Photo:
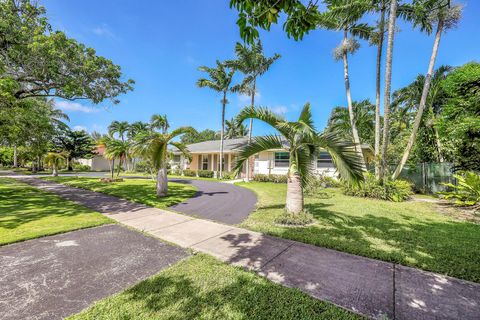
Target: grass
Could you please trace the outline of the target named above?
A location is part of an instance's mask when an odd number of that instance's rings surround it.
[[[310,297],[298,290],[282,287],[252,273],[225,264],[203,254],[199,254],[188,258],[148,279],[119,294],[103,299],[81,313],[69,318],[71,320],[100,319],[259,319],[361,319],[360,317],[333,305]]]
[[[197,180],[218,181],[218,182],[223,181],[230,181],[232,180],[226,179],[222,180],[215,178],[198,177],[194,176],[194,177],[169,174],[168,173],[168,178],[178,179]],[[137,177],[135,176],[144,177],[151,177],[151,173],[139,172],[121,172],[119,177]],[[111,175],[108,173],[104,174],[107,175]]]
[[[108,183],[101,182],[99,178],[75,177],[66,177],[42,177],[42,179],[62,183],[67,185],[104,193],[151,206],[159,208],[165,208],[182,202],[195,195],[196,190],[193,186],[185,184],[168,182],[169,192],[167,197],[159,198],[156,196],[155,185],[154,181],[147,179],[126,179],[122,182]]]
[[[112,220],[98,213],[49,193],[34,188],[10,178],[0,178],[0,245],[26,240],[30,239],[74,230],[84,228],[91,227],[113,222]]]
[[[260,183],[253,182],[238,184],[257,192],[259,199],[258,209],[242,223],[242,227],[276,236],[372,258],[402,264],[452,276],[480,283],[480,224],[461,221],[437,212],[433,203],[421,202],[411,202],[396,203],[379,200],[352,197],[343,195],[338,189],[326,189],[323,198],[306,197],[306,205],[308,212],[314,216],[314,223],[305,227],[284,227],[273,222],[282,214],[285,202],[286,184]]]

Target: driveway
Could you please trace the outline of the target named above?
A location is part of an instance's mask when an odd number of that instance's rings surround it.
[[[169,208],[175,211],[196,216],[200,218],[207,219],[227,224],[239,224],[254,210],[257,200],[255,193],[248,189],[237,186],[232,184],[201,180],[175,179],[169,181],[194,185],[198,190],[195,196],[183,202]]]
[[[118,225],[106,225],[28,241],[0,247],[0,319],[60,319],[79,312],[94,302],[102,298],[121,291],[158,272],[188,255],[183,249],[162,242],[156,239]]]

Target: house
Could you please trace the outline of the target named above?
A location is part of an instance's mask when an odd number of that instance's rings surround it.
[[[86,159],[88,158],[77,159],[76,161],[81,164],[89,166],[91,171],[111,171],[112,160],[107,160],[104,156],[105,150],[105,146],[100,145],[95,148],[93,157]],[[132,164],[131,160],[128,160],[128,165],[124,160],[122,166],[125,171],[129,168],[132,168]],[[118,159],[115,159],[115,166],[119,165],[118,164]]]
[[[187,147],[192,157],[190,161],[178,152],[174,152],[174,157],[171,163],[173,167],[184,169],[188,169],[196,171],[201,170],[219,171],[219,160],[220,140],[213,140],[187,145]],[[249,159],[251,176],[258,174],[287,174],[289,166],[289,153],[284,149],[262,151]],[[241,148],[248,143],[248,138],[229,139],[224,140],[224,171],[232,171]],[[320,151],[315,158],[315,172],[320,175],[336,176],[336,170],[331,157],[327,151]],[[369,145],[363,145],[362,148],[364,155],[369,162],[373,159],[373,153]],[[246,177],[246,166],[244,166],[240,173],[240,177]]]

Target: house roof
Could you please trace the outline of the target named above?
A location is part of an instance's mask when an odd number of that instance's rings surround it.
[[[213,153],[219,151],[220,147],[221,140],[212,140],[208,141],[186,145],[190,153]],[[248,142],[248,137],[232,139],[224,139],[224,152],[229,152],[238,151],[242,147]]]

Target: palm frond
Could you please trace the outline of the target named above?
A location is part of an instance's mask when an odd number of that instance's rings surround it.
[[[274,135],[269,135],[261,137],[255,137],[250,144],[245,145],[242,149],[240,149],[239,155],[237,161],[234,165],[234,170],[238,173],[241,169],[243,165],[248,158],[260,152],[272,149],[280,149],[284,148],[281,137]]]

